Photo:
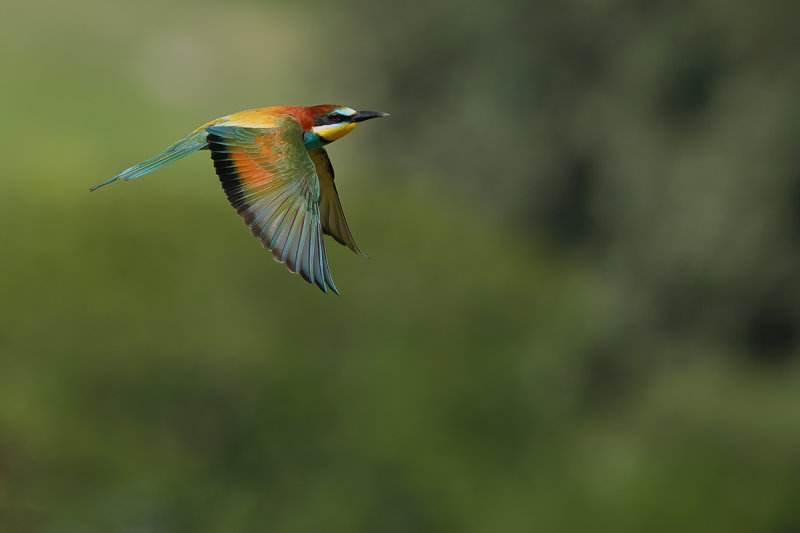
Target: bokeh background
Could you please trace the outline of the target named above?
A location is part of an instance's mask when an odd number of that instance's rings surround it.
[[[799,2],[574,0],[566,1],[283,2],[138,0],[134,2],[4,0],[0,7],[1,190],[0,208],[0,532],[72,532],[756,532],[800,532],[800,78]],[[88,193],[88,187],[157,152],[209,119],[243,109],[281,104],[312,105],[320,102],[392,112],[330,147],[345,212],[368,261],[328,240],[331,267],[342,297],[324,295],[271,260],[227,203],[205,152],[135,181]]]

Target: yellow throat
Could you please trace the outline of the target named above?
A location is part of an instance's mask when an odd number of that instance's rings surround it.
[[[332,142],[341,138],[346,135],[358,126],[358,123],[345,123],[341,124],[334,124],[315,126],[312,129],[313,134],[314,133],[326,142]]]

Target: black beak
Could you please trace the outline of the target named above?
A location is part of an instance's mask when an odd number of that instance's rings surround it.
[[[371,119],[376,118],[389,116],[388,113],[372,111],[359,111],[357,114],[351,117],[351,122],[360,122]]]

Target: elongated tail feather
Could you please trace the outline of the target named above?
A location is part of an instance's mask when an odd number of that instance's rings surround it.
[[[201,128],[188,136],[178,141],[159,154],[149,159],[139,163],[123,171],[117,175],[89,189],[93,191],[116,180],[127,181],[137,178],[173,162],[196,151],[207,147],[206,134],[206,130]]]

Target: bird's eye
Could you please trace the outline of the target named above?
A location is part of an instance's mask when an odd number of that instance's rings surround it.
[[[341,123],[346,121],[348,117],[343,116],[343,115],[336,111],[335,111],[326,115],[317,115],[314,120],[315,126],[328,125],[336,124]]]

